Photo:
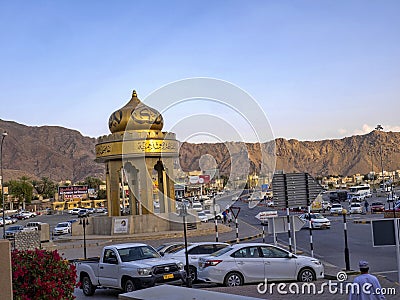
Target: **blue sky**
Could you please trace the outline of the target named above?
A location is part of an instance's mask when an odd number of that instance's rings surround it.
[[[337,138],[368,132],[381,123],[385,130],[400,131],[400,17],[400,1],[309,1],[0,1],[1,70],[0,75],[1,105],[0,118],[28,125],[57,125],[77,130],[87,136],[95,137],[109,133],[108,120],[111,113],[125,104],[130,98],[132,90],[136,89],[141,100],[155,90],[171,82],[190,77],[210,77],[228,81],[249,93],[264,111],[275,137],[314,140]],[[172,131],[177,120],[170,118],[184,118],[189,109],[178,107],[173,115],[168,115],[164,129]],[[197,130],[199,124],[193,124],[193,131]]]

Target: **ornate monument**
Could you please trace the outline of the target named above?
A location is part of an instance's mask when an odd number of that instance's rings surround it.
[[[111,134],[99,138],[96,147],[96,161],[105,164],[106,170],[107,201],[108,205],[109,217],[116,217],[121,215],[121,196],[124,184],[128,183],[129,189],[126,197],[130,200],[128,214],[135,216],[146,215],[154,213],[154,201],[159,202],[160,208],[159,214],[175,212],[174,184],[172,178],[173,165],[178,156],[178,150],[179,144],[174,133],[162,132],[163,124],[163,117],[158,111],[145,105],[139,100],[135,91],[133,91],[131,100],[123,107],[112,113],[109,119],[109,127]]]

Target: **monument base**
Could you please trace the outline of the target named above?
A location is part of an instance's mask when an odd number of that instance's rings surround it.
[[[164,213],[160,214],[133,215],[121,216],[96,216],[87,218],[87,224],[85,225],[86,235],[103,235],[112,236],[147,233],[181,230],[182,228],[182,217],[180,217],[175,213]],[[78,222],[72,223],[72,236],[79,236],[83,235],[83,226]],[[192,215],[187,215],[186,222],[192,224],[198,222],[198,219]]]

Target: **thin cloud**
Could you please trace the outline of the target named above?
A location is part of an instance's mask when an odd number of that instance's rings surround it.
[[[340,134],[343,134],[350,133],[350,135],[363,135],[369,133],[374,130],[375,130],[376,126],[377,125],[373,125],[363,124],[361,129],[356,129],[352,131],[351,131],[344,129],[340,129],[338,130]],[[396,126],[384,124],[382,124],[383,130],[383,131],[388,132],[392,131],[393,132],[400,132],[400,126]]]

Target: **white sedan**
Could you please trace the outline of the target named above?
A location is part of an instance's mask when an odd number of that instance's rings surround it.
[[[306,213],[299,216],[299,218],[305,221],[305,223],[303,227],[305,227],[309,228],[311,221],[311,228],[314,229],[329,229],[331,225],[331,221],[319,213]]]
[[[69,222],[60,222],[62,223],[58,223],[54,229],[53,232],[54,235],[58,235],[71,233],[71,223]]]
[[[196,242],[198,243],[193,243],[189,246],[187,248],[188,257],[189,261],[189,274],[193,281],[197,281],[197,274],[199,258],[205,256],[207,256],[230,245],[228,243],[214,242]],[[174,259],[186,264],[185,248],[176,251],[172,253],[165,253],[163,257]]]
[[[341,204],[332,204],[332,206],[330,210],[330,213],[333,214],[342,214],[343,212],[343,208]]]
[[[363,210],[361,204],[359,203],[351,203],[349,209],[349,213],[352,214],[362,214]]]
[[[199,218],[201,222],[208,222],[209,218],[208,217],[205,213],[204,211],[198,211],[197,213],[197,217]]]
[[[324,277],[324,267],[318,259],[294,254],[273,245],[261,243],[243,243],[229,246],[209,256],[199,258],[199,266],[198,279],[211,283],[223,284],[226,286],[239,286],[248,283],[255,282],[264,282],[267,277],[269,281],[296,280],[303,282],[310,282]]]

